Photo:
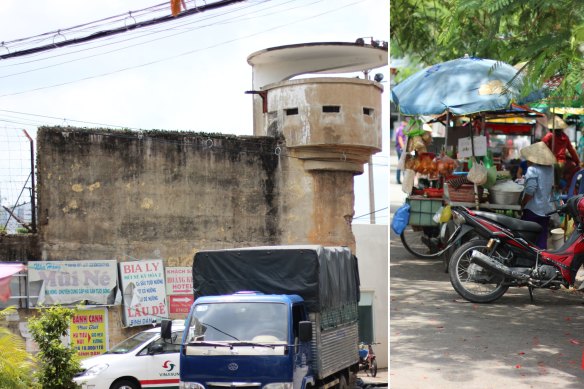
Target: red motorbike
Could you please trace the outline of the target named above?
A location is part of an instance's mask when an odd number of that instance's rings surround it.
[[[376,357],[371,344],[366,345],[363,343],[359,343],[359,371],[364,370],[367,374],[373,376],[371,377],[376,377],[378,368],[377,369],[377,364]]]
[[[452,207],[453,221],[459,230],[471,228],[476,237],[461,245],[454,253],[449,261],[449,273],[451,284],[460,296],[469,301],[477,303],[488,303],[496,300],[505,294],[509,287],[527,287],[533,302],[533,289],[538,288],[558,289],[562,286],[567,288],[573,286],[577,271],[584,263],[584,195],[578,195],[571,198],[555,212],[570,215],[574,221],[574,231],[568,239],[558,250],[541,250],[533,243],[542,228],[539,224],[493,213],[473,211],[463,207]]]

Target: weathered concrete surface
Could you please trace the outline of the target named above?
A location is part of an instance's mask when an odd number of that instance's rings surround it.
[[[265,86],[263,97],[254,95],[254,135],[284,137],[288,149],[294,150],[295,156],[305,161],[305,170],[351,171],[355,174],[363,173],[363,164],[367,162],[371,155],[381,150],[381,96],[383,89],[380,83],[362,79],[333,77],[335,78],[311,78],[279,82]]]
[[[259,135],[261,130],[266,135],[284,135],[288,147],[294,147],[312,145],[343,145],[368,147],[377,151],[381,150],[381,134],[379,130],[381,123],[381,94],[384,90],[378,82],[353,78],[338,78],[312,78],[286,81],[267,86],[268,112],[273,112],[278,124],[268,120],[262,129],[258,128],[255,133]],[[326,107],[338,107],[338,112],[325,112]],[[298,112],[293,114],[289,112],[294,109]]]
[[[36,259],[40,257],[40,253],[38,247],[38,234],[7,235],[0,234],[0,261],[5,262],[19,261]]]
[[[40,128],[38,136],[38,186],[40,241],[43,260],[114,258],[121,261],[137,258],[165,258],[167,265],[191,264],[193,252],[199,249],[272,244],[302,244],[347,245],[354,248],[354,240],[350,228],[354,202],[352,173],[306,172],[298,158],[287,158],[286,147],[279,156],[274,151],[278,145],[277,139],[266,137],[202,137],[194,134],[174,133],[143,135],[129,132],[95,131],[79,131],[57,128]]]
[[[142,137],[138,134],[102,131],[81,131],[40,128],[38,135],[38,179],[39,221],[43,259],[92,259],[96,257],[117,259],[144,258],[191,259],[195,242],[212,247],[229,242],[257,242],[259,237],[277,240],[278,234],[272,202],[277,194],[272,183],[276,161],[271,157],[264,161],[258,143],[235,142],[229,139],[205,139],[184,134],[167,134]],[[255,168],[245,170],[251,162]],[[237,224],[243,224],[247,228],[237,228]]]

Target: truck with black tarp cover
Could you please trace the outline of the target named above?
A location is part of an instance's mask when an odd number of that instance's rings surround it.
[[[212,389],[226,388],[273,389],[327,388],[335,386],[346,389],[358,366],[358,318],[359,280],[357,259],[347,247],[308,246],[274,246],[205,251],[196,253],[193,265],[193,283],[195,298],[187,320],[180,353],[180,374],[181,388]]]

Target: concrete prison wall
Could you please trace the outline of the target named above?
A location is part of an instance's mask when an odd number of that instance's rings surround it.
[[[303,244],[346,245],[355,248],[350,225],[353,214],[353,174],[348,172],[305,171],[301,160],[288,153],[281,140],[271,137],[241,137],[175,132],[140,132],[99,130],[84,130],[56,127],[45,127],[38,130],[38,193],[40,249],[43,260],[115,259],[120,260],[163,258],[167,265],[190,265],[195,251],[202,249],[273,244]]]

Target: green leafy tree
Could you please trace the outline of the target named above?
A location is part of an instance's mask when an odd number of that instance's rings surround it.
[[[446,46],[439,43],[439,38],[445,28],[444,24],[449,16],[452,0],[391,0],[390,5],[390,32],[391,56],[395,58],[409,56],[413,61],[428,65],[443,61],[445,58],[452,59],[458,55],[456,48]]]
[[[3,325],[6,318],[9,314],[15,311],[15,307],[10,307],[0,311],[0,321],[2,324],[0,327],[0,388],[5,389],[26,389],[38,387],[33,381],[32,376],[34,357],[25,351],[24,342],[19,336],[11,332],[8,328]]]
[[[514,65],[522,63],[522,72],[528,81],[524,84],[541,86],[550,79],[560,82],[554,93],[565,96],[572,95],[580,89],[584,75],[584,1],[577,0],[391,0],[391,34],[392,48],[399,48],[393,55],[403,53],[418,59],[427,65],[468,55],[499,60]]]
[[[38,345],[40,350],[38,356],[41,362],[40,370],[37,372],[39,381],[44,389],[65,389],[80,388],[72,380],[75,374],[81,370],[78,356],[76,350],[72,347],[62,343],[61,338],[66,335],[68,329],[75,310],[56,305],[45,309],[38,317],[29,319],[29,328],[34,340]]]

